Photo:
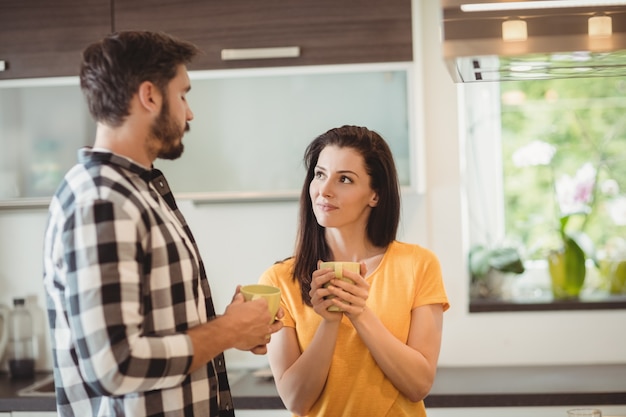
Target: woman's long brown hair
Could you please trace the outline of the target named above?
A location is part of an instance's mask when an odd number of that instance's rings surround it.
[[[371,210],[366,229],[367,237],[376,247],[387,247],[396,237],[400,214],[400,194],[398,178],[392,153],[387,143],[379,134],[364,127],[346,126],[332,129],[314,139],[307,148],[304,155],[304,162],[307,173],[302,189],[300,199],[299,223],[295,249],[293,279],[300,282],[302,299],[305,304],[311,306],[310,294],[311,276],[317,265],[317,260],[333,260],[331,251],[325,239],[324,227],[320,226],[315,217],[309,192],[309,186],[314,177],[314,173],[320,153],[327,145],[354,149],[362,155],[367,173],[371,176],[371,188],[378,194],[378,205]]]

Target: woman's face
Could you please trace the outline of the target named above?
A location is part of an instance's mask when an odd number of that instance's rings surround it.
[[[366,170],[363,158],[354,148],[327,146],[321,152],[316,166],[314,170],[314,176],[309,186],[309,191],[312,202],[312,208],[318,223],[322,226],[328,228],[338,228],[349,226],[359,225],[365,228],[372,207],[376,206],[378,197],[370,185],[371,179]]]

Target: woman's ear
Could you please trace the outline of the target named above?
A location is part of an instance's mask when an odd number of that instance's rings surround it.
[[[378,203],[379,198],[377,193],[374,193],[370,200],[369,205],[371,207],[376,207]]]

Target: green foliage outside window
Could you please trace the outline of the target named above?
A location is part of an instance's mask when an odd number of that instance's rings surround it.
[[[587,215],[572,216],[567,226],[585,231],[597,249],[602,249],[614,238],[626,239],[626,225],[617,223],[609,212],[618,201],[626,202],[626,160],[626,79],[617,77],[606,78],[585,78],[506,82],[501,84],[501,124],[505,206],[505,227],[507,236],[520,242],[525,251],[525,259],[545,259],[548,250],[553,249],[558,239],[559,207],[555,198],[554,182],[564,175],[574,176],[581,167],[588,163],[592,164],[597,174]],[[515,152],[535,141],[544,142],[553,146],[555,150],[550,166],[518,166],[512,161]]]

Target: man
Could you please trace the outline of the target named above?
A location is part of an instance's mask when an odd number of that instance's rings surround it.
[[[52,340],[58,413],[62,416],[234,416],[222,351],[232,348],[264,354],[271,335],[283,326],[277,319],[271,326],[266,300],[245,303],[238,287],[234,298],[222,316],[216,317],[205,271],[197,246],[162,173],[151,166],[156,158],[175,159],[183,153],[182,138],[193,115],[185,98],[191,86],[185,65],[198,53],[195,46],[163,34],[146,32],[122,32],[112,34],[84,49],[80,75],[80,84],[97,127],[94,147],[80,150],[78,164],[68,172],[50,204],[44,248],[44,281]]]

